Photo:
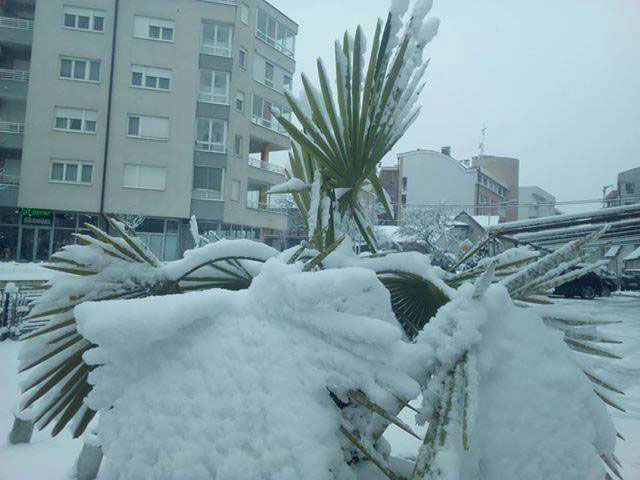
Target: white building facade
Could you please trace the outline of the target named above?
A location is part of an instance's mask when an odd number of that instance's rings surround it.
[[[556,208],[556,197],[541,188],[537,186],[521,186],[519,189],[519,197],[518,220],[525,220],[551,216],[559,214]]]

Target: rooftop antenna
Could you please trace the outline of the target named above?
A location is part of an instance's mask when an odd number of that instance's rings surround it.
[[[485,123],[481,131],[481,139],[480,143],[478,147],[478,157],[481,158],[484,156],[485,150],[485,146],[487,127]]]

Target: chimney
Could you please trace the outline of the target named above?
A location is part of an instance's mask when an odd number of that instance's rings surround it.
[[[443,146],[441,149],[441,153],[447,156],[451,156],[451,146]]]

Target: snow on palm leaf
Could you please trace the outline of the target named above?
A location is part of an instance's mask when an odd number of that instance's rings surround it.
[[[337,40],[335,46],[336,68],[336,93],[332,88],[322,60],[318,60],[319,89],[315,88],[303,73],[302,80],[310,113],[290,93],[285,92],[288,101],[302,128],[298,128],[281,115],[278,120],[304,152],[312,156],[322,176],[322,189],[342,217],[349,213],[372,250],[375,251],[375,238],[359,203],[358,196],[366,182],[370,182],[389,215],[393,214],[376,174],[376,167],[416,119],[420,111],[417,100],[424,86],[423,78],[428,62],[423,59],[424,48],[437,33],[438,19],[425,19],[431,5],[431,1],[419,0],[403,30],[401,19],[405,9],[393,7],[384,26],[382,20],[378,22],[368,62],[365,66],[366,40],[359,26],[353,38],[346,32],[342,43]],[[310,184],[309,171],[306,176],[297,177]],[[332,189],[339,189],[343,192],[338,199]]]

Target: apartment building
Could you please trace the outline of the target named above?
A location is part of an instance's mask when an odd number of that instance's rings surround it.
[[[273,117],[275,107],[289,116],[283,91],[292,89],[297,24],[265,0],[7,0],[0,11],[0,150],[1,166],[0,213],[0,257],[25,261],[45,261],[53,251],[73,241],[72,233],[81,231],[85,222],[103,225],[100,213],[137,215],[145,218],[137,232],[159,258],[170,261],[192,246],[187,219],[196,214],[203,230],[217,232],[220,237],[264,239],[287,227],[287,217],[271,205],[267,190],[284,180],[282,169],[269,161],[270,152],[289,149],[290,140]]]
[[[629,205],[637,203],[640,203],[640,167],[621,172],[618,175],[616,187],[605,197],[605,207],[611,207]]]
[[[453,158],[449,147],[444,147],[441,152],[420,149],[398,155],[397,182],[392,182],[385,178],[384,184],[398,189],[389,195],[400,199],[399,205],[400,219],[402,215],[402,210],[408,206],[428,206],[447,205],[457,212],[464,210],[472,215],[499,216],[503,219],[506,215],[505,203],[507,202],[509,187],[506,183],[485,168],[477,166],[471,167],[466,163]]]

